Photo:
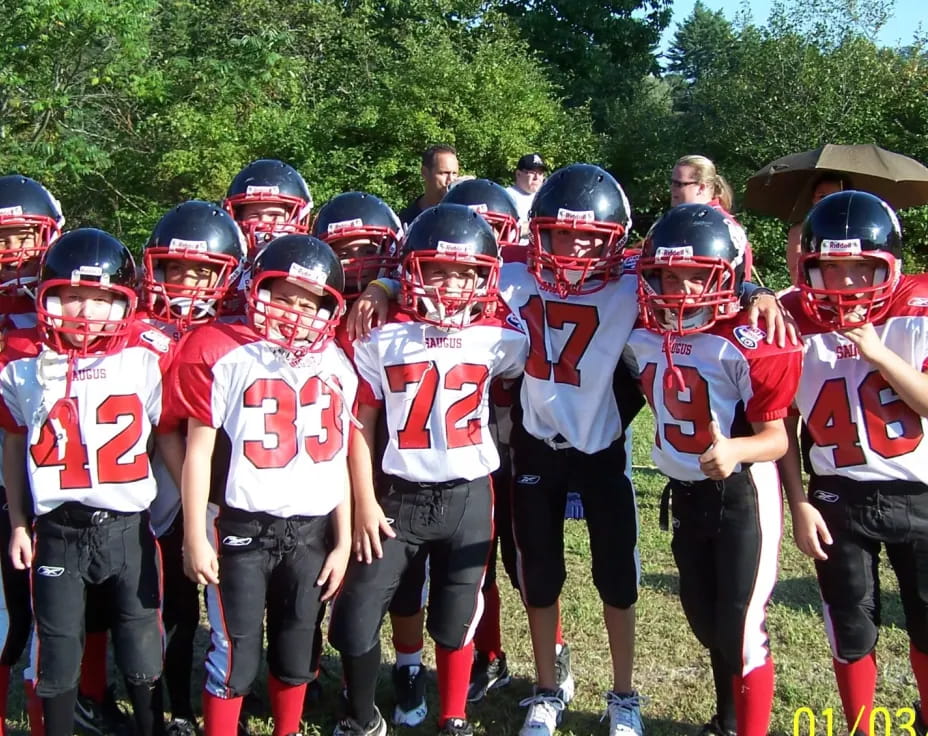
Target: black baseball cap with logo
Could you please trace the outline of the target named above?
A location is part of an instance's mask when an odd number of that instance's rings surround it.
[[[520,170],[535,170],[548,171],[548,167],[542,156],[538,153],[530,153],[522,156],[518,161],[516,169]]]

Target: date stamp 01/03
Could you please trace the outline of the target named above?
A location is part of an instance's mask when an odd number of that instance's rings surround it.
[[[894,710],[886,707],[873,707],[867,715],[862,707],[849,731],[851,735],[858,734],[870,734],[870,736],[918,736],[923,732],[915,707],[902,707]],[[843,715],[839,710],[836,716],[833,708],[823,708],[819,714],[810,707],[800,707],[793,712],[792,736],[841,736],[846,733]]]

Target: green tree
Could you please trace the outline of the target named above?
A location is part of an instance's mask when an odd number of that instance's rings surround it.
[[[640,80],[646,75],[658,71],[655,53],[661,34],[671,20],[671,0],[629,0],[591,3],[587,0],[498,0],[499,7],[517,22],[523,36],[541,60],[550,77],[563,92],[567,105],[574,106],[590,104],[597,131],[608,131],[610,103],[618,99],[626,104],[633,99]]]
[[[0,33],[0,165],[5,171],[19,170],[45,181],[63,200],[71,224],[90,223],[108,227],[138,247],[160,213],[179,200],[194,196],[219,200],[237,169],[256,157],[283,158],[303,172],[320,201],[345,189],[367,189],[400,206],[420,187],[418,154],[429,143],[448,142],[458,145],[465,168],[480,175],[507,177],[518,155],[536,147],[558,163],[591,156],[596,147],[586,107],[565,110],[554,87],[508,17],[477,2],[446,0],[373,1],[307,0],[279,3],[268,0],[24,0]]]
[[[727,19],[722,11],[710,11],[701,1],[697,0],[692,12],[678,27],[671,45],[666,54],[666,71],[680,76],[689,84],[694,83],[707,73],[725,69],[735,48],[736,36],[732,23]]]

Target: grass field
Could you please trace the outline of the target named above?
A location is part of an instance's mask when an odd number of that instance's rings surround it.
[[[677,576],[670,550],[670,535],[658,528],[658,501],[665,479],[648,467],[651,435],[650,418],[645,412],[635,423],[635,481],[639,499],[642,574],[637,628],[636,687],[651,699],[643,712],[649,736],[692,735],[712,713],[714,700],[708,659],[689,631],[677,598]],[[769,630],[778,679],[771,734],[812,736],[806,717],[794,732],[794,715],[799,708],[808,708],[817,715],[816,736],[847,733],[842,723],[812,565],[792,544],[787,517],[779,579],[769,611]],[[588,542],[583,522],[568,522],[565,534],[568,580],[561,603],[565,636],[571,646],[578,693],[566,715],[561,732],[565,736],[605,734],[607,724],[600,723],[604,690],[608,689],[611,669],[599,601],[590,579]],[[524,713],[517,702],[531,692],[533,669],[526,620],[519,600],[510,587],[501,585],[503,600],[503,638],[514,680],[508,688],[498,690],[468,711],[479,736],[508,736],[518,733]],[[895,714],[898,708],[910,706],[917,695],[908,661],[908,651],[897,587],[890,569],[882,567],[884,625],[878,651],[880,671],[876,704]],[[340,671],[337,658],[331,650],[326,658],[325,696],[319,707],[308,713],[303,733],[329,736],[337,716]],[[25,732],[21,692],[15,684],[10,695],[11,733]],[[435,682],[430,683],[431,717],[417,729],[394,729],[396,734],[435,734]],[[392,711],[388,664],[381,667],[381,688],[378,701],[386,716]],[[251,729],[254,734],[271,734],[270,722],[252,717]],[[825,727],[825,709],[835,708],[835,728],[830,734]],[[198,667],[193,676],[196,690],[202,682],[202,667]],[[385,658],[390,652],[388,625],[384,630]],[[205,649],[206,631],[202,629],[198,644]],[[891,731],[905,734],[894,721]],[[427,662],[433,663],[427,645]]]

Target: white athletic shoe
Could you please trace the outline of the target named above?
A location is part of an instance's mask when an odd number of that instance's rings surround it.
[[[560,694],[560,690],[540,690],[536,688],[532,696],[521,701],[520,706],[529,708],[523,724],[518,736],[553,736],[562,718],[566,705]]]
[[[645,699],[636,692],[625,694],[620,694],[610,691],[605,694],[607,709],[600,720],[604,720],[608,715],[610,722],[609,736],[643,736],[644,730],[640,712],[640,706]]]

